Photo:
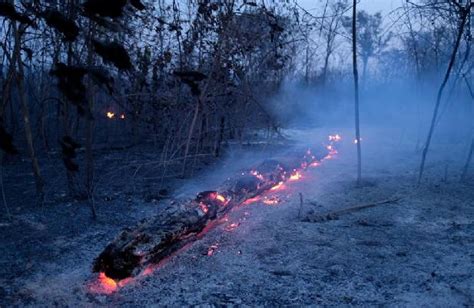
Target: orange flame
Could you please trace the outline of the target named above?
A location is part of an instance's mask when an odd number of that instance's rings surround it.
[[[255,196],[257,197],[250,198],[244,201],[243,204],[243,205],[247,205],[258,201],[260,200],[260,197],[259,196]]]
[[[117,285],[116,281],[111,278],[107,277],[105,273],[101,272],[99,275],[99,280],[102,285],[107,290],[112,292],[116,290],[117,289]]]
[[[302,178],[302,174],[298,171],[294,171],[294,173],[290,176],[289,180],[291,181],[295,181],[300,179]]]
[[[224,230],[228,232],[230,232],[237,228],[240,224],[241,223],[233,223],[229,224],[228,226],[226,226]]]
[[[280,182],[274,186],[269,190],[273,191],[278,190],[282,188],[283,188],[284,184],[283,186],[284,182]]]
[[[100,271],[98,278],[98,280],[92,283],[89,287],[90,291],[94,293],[103,294],[111,294],[115,292],[117,290],[118,286],[117,282],[111,278],[107,277],[105,273],[101,272]]]
[[[227,201],[225,197],[219,194],[217,194],[216,197],[216,199],[223,203],[225,203]]]
[[[147,276],[152,274],[155,270],[156,269],[152,266],[148,266],[143,270],[142,275]]]
[[[269,205],[275,205],[279,203],[280,201],[278,197],[265,197],[263,201],[264,204]]]

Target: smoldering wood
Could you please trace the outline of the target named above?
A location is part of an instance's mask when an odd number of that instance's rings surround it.
[[[147,265],[157,263],[195,239],[211,224],[217,222],[235,207],[240,205],[247,200],[257,196],[288,179],[295,170],[308,167],[311,163],[323,158],[323,151],[312,151],[303,150],[293,152],[273,160],[267,160],[250,170],[243,172],[238,176],[228,179],[217,190],[200,192],[194,199],[174,201],[164,210],[154,217],[143,221],[133,228],[126,228],[114,239],[110,242],[94,262],[93,271],[105,273],[109,277],[115,279],[124,279],[139,274]]]

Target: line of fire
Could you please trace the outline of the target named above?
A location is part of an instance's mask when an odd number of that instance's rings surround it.
[[[106,246],[94,262],[93,271],[98,273],[97,280],[90,283],[90,290],[95,293],[111,294],[137,277],[150,274],[165,261],[195,241],[201,238],[213,227],[228,220],[226,216],[232,209],[242,205],[246,205],[259,201],[266,205],[275,205],[279,203],[278,192],[285,190],[285,183],[302,179],[304,171],[308,168],[320,166],[322,162],[332,159],[338,154],[337,145],[342,139],[339,134],[329,135],[326,145],[310,149],[299,149],[287,154],[283,157],[267,160],[247,171],[241,172],[238,176],[229,178],[216,190],[205,191],[198,193],[194,199],[182,201],[173,201],[173,210],[144,221],[135,227],[124,230]],[[238,223],[229,223],[225,230],[230,231],[238,227]],[[208,251],[208,255],[212,255],[217,246],[213,244]]]

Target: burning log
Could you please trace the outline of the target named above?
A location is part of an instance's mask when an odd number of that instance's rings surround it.
[[[199,238],[213,223],[218,222],[233,208],[242,204],[246,201],[274,188],[288,180],[299,170],[304,169],[328,156],[328,153],[317,155],[308,150],[304,155],[298,154],[287,155],[278,159],[265,161],[252,170],[243,173],[239,176],[228,180],[216,191],[205,191],[198,194],[196,198],[172,203],[169,208],[153,218],[143,221],[133,229],[125,229],[114,239],[107,246],[94,262],[93,271],[102,273],[110,278],[119,280],[138,275],[147,265],[155,264],[187,244]]]

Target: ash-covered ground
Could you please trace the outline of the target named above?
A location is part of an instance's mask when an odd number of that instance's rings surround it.
[[[123,306],[244,305],[255,306],[348,305],[367,306],[371,305],[445,307],[474,307],[474,181],[471,170],[469,180],[460,184],[459,175],[463,158],[446,160],[446,153],[464,153],[467,145],[456,142],[433,145],[422,186],[415,186],[420,153],[415,150],[415,143],[391,132],[374,130],[365,134],[363,142],[364,182],[362,188],[355,185],[355,153],[350,132],[340,132],[344,138],[336,158],[325,162],[320,167],[308,169],[301,180],[287,183],[283,189],[268,193],[267,198],[277,197],[280,201],[277,205],[266,205],[262,199],[232,211],[227,221],[213,229],[201,239],[169,260],[151,274],[134,280],[110,295],[92,293],[88,285],[96,278],[91,272],[92,262],[109,240],[113,239],[121,229],[157,212],[169,200],[151,203],[118,194],[112,201],[98,201],[99,220],[95,222],[89,219],[89,210],[85,205],[57,203],[24,214],[18,209],[13,222],[1,222],[0,306]],[[190,195],[207,185],[216,185],[229,174],[215,172],[175,183],[175,195]],[[397,202],[341,215],[337,219],[321,222],[305,222],[305,218],[339,209],[381,201],[401,197]],[[322,142],[331,131],[317,132],[292,134],[297,139]],[[300,192],[304,201],[301,208]]]

